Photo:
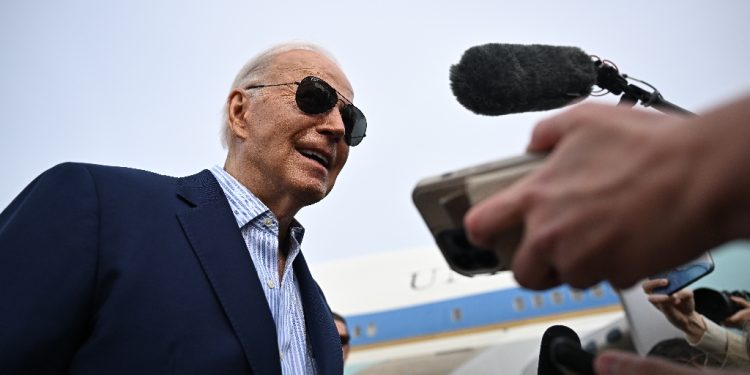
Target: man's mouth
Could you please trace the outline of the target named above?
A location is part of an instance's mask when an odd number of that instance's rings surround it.
[[[327,156],[321,153],[317,152],[313,150],[300,150],[299,152],[304,156],[317,162],[320,164],[327,170],[329,166],[330,162]]]

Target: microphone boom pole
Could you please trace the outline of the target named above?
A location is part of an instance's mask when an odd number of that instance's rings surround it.
[[[654,89],[652,93],[642,88],[628,82],[626,76],[621,75],[615,67],[600,60],[594,62],[597,69],[597,80],[596,85],[616,95],[622,94],[621,98],[620,105],[628,105],[632,106],[638,102],[645,107],[652,107],[664,113],[678,113],[686,115],[693,115],[695,114],[664,99],[660,92],[646,82],[639,81]]]

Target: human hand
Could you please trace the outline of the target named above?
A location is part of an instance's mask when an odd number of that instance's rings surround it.
[[[688,289],[683,289],[671,295],[653,293],[654,289],[667,286],[669,281],[666,279],[654,279],[645,281],[642,286],[644,292],[648,295],[648,299],[656,308],[660,310],[672,325],[686,333],[691,341],[695,342],[700,339],[707,329],[702,315],[695,311],[695,300],[692,290]]]
[[[543,164],[517,183],[477,204],[467,213],[464,223],[471,242],[484,247],[491,247],[495,233],[523,223],[525,231],[512,265],[514,276],[521,285],[534,289],[546,289],[564,282],[582,289],[606,279],[617,288],[629,287],[645,276],[689,261],[715,243],[714,239],[701,237],[700,227],[705,199],[698,190],[689,188],[700,154],[698,144],[702,141],[689,132],[675,130],[684,128],[683,119],[621,107],[584,104],[537,124],[528,149],[533,152],[554,149]]]
[[[597,356],[594,363],[594,368],[597,375],[631,375],[635,374],[642,375],[656,374],[661,375],[735,375],[747,374],[746,372],[722,370],[702,368],[696,368],[677,364],[661,359],[649,357],[643,357],[633,354],[615,351],[607,351]]]
[[[743,308],[731,316],[727,317],[724,323],[725,326],[734,327],[744,329],[746,325],[750,324],[750,302],[743,298],[735,296],[731,296],[731,300],[738,305]]]

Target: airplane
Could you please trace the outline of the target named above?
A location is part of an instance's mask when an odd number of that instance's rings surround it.
[[[541,338],[547,328],[553,325],[566,325],[580,336],[582,348],[592,353],[611,348],[630,351],[645,355],[658,342],[666,339],[683,337],[649,301],[638,284],[627,290],[615,290],[605,282],[583,291],[563,286],[544,291],[534,291],[521,288],[508,271],[489,276],[466,277],[452,271],[437,248],[428,246],[310,264],[311,271],[323,290],[332,309],[346,318],[351,338],[351,352],[345,367],[346,375],[391,374],[451,374],[455,375],[498,374],[536,374]],[[750,289],[744,266],[750,258],[750,241],[736,241],[712,250],[717,271],[690,286],[720,289]]]
[[[312,264],[311,269],[334,311],[346,317],[351,339],[350,355],[345,368],[345,374],[482,374],[472,363],[489,354],[494,362],[502,363],[502,369],[485,369],[486,373],[521,374],[527,366],[535,374],[534,358],[538,357],[540,339],[545,329],[554,324],[563,324],[582,334],[604,329],[597,340],[589,339],[588,345],[614,344],[625,339],[610,332],[625,332],[627,326],[618,294],[605,282],[584,291],[563,286],[540,292],[520,288],[508,271],[489,276],[465,277],[451,270],[435,247],[425,247]]]

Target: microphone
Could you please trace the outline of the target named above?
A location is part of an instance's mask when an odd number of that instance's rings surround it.
[[[543,335],[540,347],[540,351],[538,365],[538,375],[564,375],[569,374],[594,375],[593,364],[594,355],[582,349],[579,337],[573,330],[568,327],[560,325],[556,325],[548,328]]]
[[[474,113],[491,116],[532,111],[541,111],[562,107],[577,99],[588,97],[596,80],[596,70],[591,57],[579,48],[542,45],[527,45],[490,43],[469,48],[465,51],[458,64],[451,66],[450,71],[451,88],[459,103]]]
[[[490,43],[469,48],[465,51],[458,64],[451,66],[450,71],[451,88],[458,102],[474,113],[493,116],[533,111],[541,111],[559,108],[591,95],[594,84],[616,95],[623,94],[621,102],[632,105],[640,100],[642,105],[689,114],[686,110],[666,101],[654,87],[645,82],[633,79],[650,87],[655,91],[649,92],[627,81],[628,77],[621,75],[614,65],[589,55],[579,48],[533,44],[528,45]]]

